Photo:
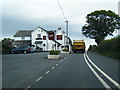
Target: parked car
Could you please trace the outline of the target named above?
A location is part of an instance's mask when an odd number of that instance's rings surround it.
[[[12,54],[17,53],[33,53],[34,52],[34,48],[33,48],[29,46],[20,46],[22,47],[17,47],[13,49],[10,51]]]
[[[36,49],[35,47],[35,52],[42,52],[43,50],[43,48],[41,48],[37,47]]]

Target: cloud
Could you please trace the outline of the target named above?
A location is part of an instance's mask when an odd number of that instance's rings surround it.
[[[63,16],[58,5],[57,0],[3,0],[2,3],[2,19],[3,33],[3,37],[11,37],[18,31],[16,30],[25,29],[34,29],[39,26],[40,26],[48,30],[55,29],[59,28],[57,27],[63,27],[61,28],[65,30],[65,21]],[[90,43],[94,43],[93,39],[91,42],[90,40],[85,38],[81,33],[81,29],[84,24],[85,24],[86,18],[85,18],[87,14],[95,10],[97,10],[104,9],[109,10],[109,9],[114,11],[115,10],[117,14],[117,4],[119,0],[59,0],[59,1],[61,5],[69,22],[69,30],[70,28],[69,34],[72,39],[83,39]]]

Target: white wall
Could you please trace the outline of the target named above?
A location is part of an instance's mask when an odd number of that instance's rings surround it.
[[[64,45],[65,33],[64,35],[63,30],[57,30],[56,33],[56,37],[55,37],[57,42],[61,43],[63,45],[64,47]],[[62,40],[57,40],[57,35],[62,35]]]
[[[14,37],[15,40],[31,40],[31,38],[29,37],[24,37],[24,39],[21,38],[23,37]]]
[[[21,37],[14,37],[14,40],[21,40]]]
[[[47,33],[43,30],[40,28],[38,28],[31,33],[32,35],[32,44],[35,44],[35,41],[43,41],[43,42],[47,40],[36,40],[37,37],[38,39],[37,34],[41,34],[41,38],[43,39],[43,36],[46,36],[47,39]]]
[[[35,45],[36,47],[35,42],[36,41],[42,41],[42,43],[43,44],[39,45],[42,49],[43,47],[43,51],[49,51],[54,49],[53,46],[55,43],[54,41],[50,40],[48,40],[48,36],[47,32],[41,29],[42,28],[38,28],[32,32],[32,45]],[[37,36],[37,34],[41,34],[41,36],[42,40],[36,40]],[[46,40],[43,40],[43,36],[46,36]],[[45,46],[42,45],[45,44]]]
[[[51,40],[49,40],[48,43],[48,51],[53,50],[55,50],[55,46],[54,48],[55,42]]]

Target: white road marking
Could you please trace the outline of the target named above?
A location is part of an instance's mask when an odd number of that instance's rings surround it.
[[[53,70],[55,67],[52,67]]]
[[[30,88],[32,87],[30,86],[28,86],[25,90],[29,89]]]
[[[58,62],[61,63],[61,62],[62,61]]]
[[[51,71],[47,71],[46,74],[47,74]]]
[[[86,63],[87,63],[88,66],[94,74],[103,85],[107,90],[109,87],[109,90],[112,90],[108,84],[101,78],[98,74],[92,67],[88,62],[85,56],[85,55],[84,53],[84,58]]]
[[[38,81],[42,79],[44,77],[40,77],[35,81]],[[32,87],[30,86],[28,86],[25,90],[29,89],[30,88]],[[65,57],[64,59],[59,62],[60,63],[65,59],[68,57]],[[44,74],[47,74],[51,71],[48,71]],[[59,64],[56,64],[57,67]],[[53,70],[55,67],[52,67]]]
[[[42,79],[42,77],[40,77],[35,81],[38,81]]]
[[[63,58],[66,59],[68,57]]]
[[[86,56],[91,64],[100,72],[110,81],[117,87],[120,89],[120,84],[118,83],[109,76],[104,72],[97,66],[91,61],[87,54],[86,55]]]

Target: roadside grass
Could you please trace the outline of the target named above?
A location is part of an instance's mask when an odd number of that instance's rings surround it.
[[[104,56],[105,56],[115,59],[120,60],[119,53],[115,52],[111,52],[105,51],[95,50],[95,52],[96,52]]]
[[[93,51],[94,51],[105,56],[116,59],[120,60],[120,54],[119,56],[120,52],[120,35],[119,35],[116,37],[108,40],[104,40],[98,45],[100,46],[94,46],[96,45],[90,46],[90,49],[88,50]]]

